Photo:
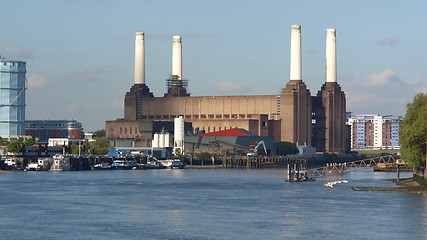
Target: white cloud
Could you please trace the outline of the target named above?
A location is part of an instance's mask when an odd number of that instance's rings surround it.
[[[48,84],[49,81],[47,77],[42,75],[36,74],[32,74],[27,77],[28,84],[28,88],[31,89],[40,89],[44,87]]]
[[[407,103],[410,102],[414,95],[419,92],[427,89],[427,81],[422,81],[423,78],[409,79],[405,79],[400,77],[397,72],[391,69],[387,69],[381,72],[373,74],[360,81],[352,81],[344,88],[347,98],[347,110],[357,113],[370,113],[387,114],[404,115]]]
[[[91,69],[87,68],[88,69],[79,69],[75,70],[66,77],[67,78],[67,82],[73,82],[78,83],[85,82],[98,81],[103,73],[104,71],[100,69],[94,69],[96,68]]]
[[[220,82],[215,85],[215,89],[221,92],[239,92],[244,93],[252,90],[249,84],[245,83],[241,83],[225,82]]]
[[[377,87],[381,87],[386,86],[392,84],[399,84],[402,82],[395,71],[390,69],[387,69],[383,71],[384,72],[374,74],[368,77],[367,82],[368,85],[370,86]]]
[[[393,46],[402,43],[402,39],[398,36],[385,35],[385,36],[378,37],[376,41],[377,45],[388,46]]]
[[[1,56],[9,59],[10,58],[17,58],[17,60],[30,59],[32,58],[32,53],[23,49],[23,48],[15,44],[8,44],[3,47],[2,52],[4,56]]]

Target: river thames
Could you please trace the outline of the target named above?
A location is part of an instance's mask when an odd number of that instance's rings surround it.
[[[206,169],[103,171],[56,172],[0,172],[0,239],[187,239],[427,239],[427,196],[417,194],[400,192],[373,192],[353,191],[350,187],[395,187],[394,183],[385,179],[396,178],[396,173],[375,173],[370,168],[335,177],[319,178],[315,182],[290,183],[285,181],[285,169],[242,170],[238,169]],[[337,184],[332,189],[321,186],[326,181],[347,179],[349,184]],[[412,176],[408,172],[400,177]]]

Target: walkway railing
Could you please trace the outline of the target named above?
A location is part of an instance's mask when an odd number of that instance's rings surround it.
[[[386,156],[376,157],[367,159],[352,161],[353,162],[335,163],[329,163],[324,167],[309,169],[308,168],[307,173],[308,177],[319,177],[328,175],[341,174],[352,171],[367,167],[372,167],[376,166],[381,163],[389,164],[390,163],[396,163],[401,157],[397,155],[388,155]]]

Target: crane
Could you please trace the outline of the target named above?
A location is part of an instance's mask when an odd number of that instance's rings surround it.
[[[267,155],[267,152],[264,141],[260,140],[262,141],[259,141],[255,147],[252,152],[248,152],[247,155],[249,157],[254,157],[258,156],[258,151],[261,145],[262,145],[265,155]]]

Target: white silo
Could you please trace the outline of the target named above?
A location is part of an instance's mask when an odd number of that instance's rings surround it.
[[[174,146],[173,153],[176,155],[185,153],[184,152],[184,120],[183,116],[179,116],[179,117],[174,119]]]
[[[170,140],[169,133],[165,133],[164,140],[164,147],[170,147]]]
[[[159,137],[157,133],[155,133],[152,141],[152,147],[156,148],[159,147]]]
[[[164,133],[160,133],[159,136],[159,143],[158,147],[163,148],[165,147],[165,135]]]

